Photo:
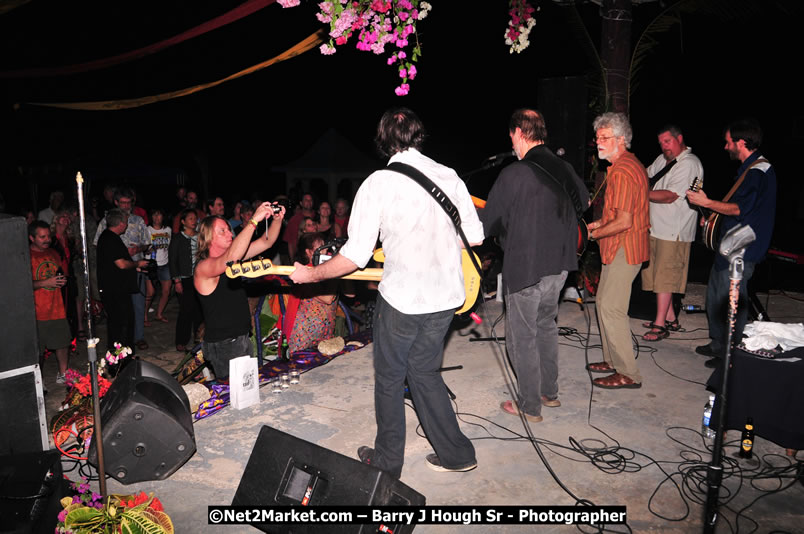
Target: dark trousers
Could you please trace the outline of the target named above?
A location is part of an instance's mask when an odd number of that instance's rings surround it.
[[[182,293],[179,297],[179,305],[180,307],[176,323],[175,336],[175,345],[188,345],[203,320],[203,316],[199,300],[194,285],[192,276],[189,278],[182,278]]]
[[[406,432],[405,423],[404,385],[406,377],[417,415],[426,435],[444,467],[462,466],[475,461],[475,450],[470,440],[461,432],[439,369],[442,363],[445,336],[454,314],[454,310],[426,314],[408,315],[397,311],[378,295],[373,326],[375,382],[375,404],[377,428],[373,465],[399,478],[403,467]]]
[[[718,272],[713,265],[710,272],[706,296],[706,308],[709,330],[709,336],[711,340],[710,346],[715,353],[725,354],[729,330],[728,317],[730,278],[729,280],[730,269],[725,269]],[[743,278],[740,282],[738,307],[733,338],[735,346],[742,340],[742,334],[747,321],[749,301],[748,290],[748,284],[753,274],[755,263],[744,261]]]
[[[118,342],[127,347],[134,349],[134,310],[130,293],[118,293],[107,291],[101,291],[101,300],[107,316],[107,349],[113,348],[114,343]]]

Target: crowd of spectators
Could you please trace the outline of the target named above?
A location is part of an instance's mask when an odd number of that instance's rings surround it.
[[[175,322],[175,349],[186,352],[202,340],[204,320],[193,281],[198,249],[197,232],[202,219],[211,215],[224,216],[236,236],[252,218],[255,207],[265,199],[241,200],[227,204],[222,196],[211,196],[202,202],[195,190],[177,187],[175,197],[156,205],[143,206],[138,203],[137,190],[127,185],[106,184],[98,196],[90,198],[85,206],[84,230],[86,234],[91,295],[87,295],[79,205],[61,190],[49,193],[47,208],[8,210],[25,217],[32,251],[39,264],[32,266],[35,294],[38,304],[46,291],[49,301],[55,298],[63,305],[58,314],[68,328],[72,343],[63,343],[68,333],[63,329],[51,336],[52,327],[41,335],[42,354],[55,353],[59,361],[58,379],[62,382],[67,363],[67,354],[76,350],[76,341],[87,341],[86,310],[106,322],[106,331],[97,336],[105,339],[99,348],[108,350],[117,341],[135,351],[149,349],[146,328],[157,322]],[[347,234],[349,202],[340,197],[333,206],[325,200],[316,204],[312,194],[301,194],[297,204],[291,207],[288,197],[281,195],[271,200],[285,205],[290,215],[285,223],[281,240],[264,254],[276,263],[289,265],[299,258],[308,264],[316,247]],[[336,287],[330,284],[323,292],[306,288],[304,294],[290,293],[294,317],[287,327],[286,338],[293,342],[293,350],[304,349],[332,336],[337,298]],[[173,320],[165,315],[166,306],[174,294],[178,300],[178,314]],[[258,227],[252,239],[260,237],[266,229]],[[53,265],[44,270],[39,263],[52,261]]]

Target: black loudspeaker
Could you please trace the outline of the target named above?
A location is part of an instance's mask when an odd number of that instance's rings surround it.
[[[59,501],[67,494],[67,486],[62,473],[60,452],[50,451],[0,457],[0,523],[0,533],[50,533],[54,532],[62,506]]]
[[[258,437],[235,495],[232,504],[246,506],[275,506],[282,505],[301,506],[318,505],[341,506],[423,506],[426,502],[425,497],[385,472],[358,461],[264,425]],[[294,525],[253,525],[264,532],[275,533],[302,533],[325,532],[351,533],[390,532],[397,534],[412,532],[415,525],[387,524],[384,531],[381,525],[331,525],[324,528],[320,525]]]
[[[548,134],[548,146],[558,153],[560,149],[564,150],[563,158],[572,165],[579,177],[584,178],[584,169],[587,122],[586,118],[587,102],[586,82],[584,77],[575,76],[571,77],[543,78],[538,80],[537,95],[539,110],[544,116]]]
[[[0,243],[2,243],[2,254],[0,254],[0,300],[3,304],[0,308],[0,324],[4,333],[0,345],[0,372],[11,370],[40,363],[34,303],[29,243],[26,224],[23,218],[0,214]]]
[[[192,456],[196,449],[189,402],[184,390],[168,372],[152,364],[139,360],[132,360],[122,369],[101,401],[101,416],[104,458],[104,467],[107,474],[124,484],[168,478]],[[89,463],[97,468],[97,447],[93,439],[88,455]]]
[[[631,297],[630,298],[628,315],[632,318],[647,321],[654,321],[656,317],[656,295],[651,291],[643,290],[641,284],[641,275],[637,275],[632,285]],[[681,295],[673,293],[672,298],[672,303],[676,316],[679,317],[681,306]]]

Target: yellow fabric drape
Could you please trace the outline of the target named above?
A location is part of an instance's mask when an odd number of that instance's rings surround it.
[[[26,103],[30,105],[53,107],[66,109],[98,111],[128,109],[185,96],[196,93],[253,73],[279,62],[295,57],[321,44],[325,36],[325,30],[322,29],[309,36],[284,52],[270,59],[245,69],[219,80],[179,90],[148,96],[130,99],[83,102],[60,102],[55,103],[37,102]]]

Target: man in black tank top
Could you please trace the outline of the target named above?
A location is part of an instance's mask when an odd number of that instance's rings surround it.
[[[245,355],[253,355],[249,336],[251,325],[247,297],[239,279],[233,280],[223,276],[228,262],[243,260],[258,255],[272,246],[280,233],[285,212],[284,207],[265,202],[257,208],[252,219],[245,223],[242,231],[234,238],[228,222],[222,216],[209,216],[202,221],[199,232],[198,245],[199,261],[194,272],[194,283],[205,318],[206,327],[203,348],[205,357],[211,364],[217,378],[222,379],[229,378],[229,360]],[[264,236],[252,242],[251,238],[259,223],[269,217],[273,219]]]

